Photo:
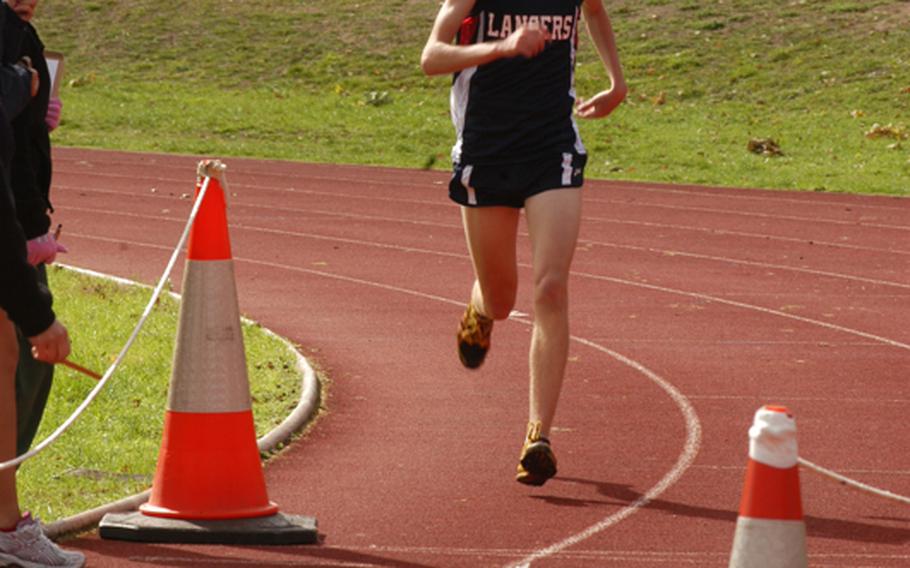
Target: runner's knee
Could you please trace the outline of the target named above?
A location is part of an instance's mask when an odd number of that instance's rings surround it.
[[[566,279],[558,276],[548,274],[536,279],[534,291],[534,297],[535,309],[560,310],[565,310],[568,306],[568,287]]]

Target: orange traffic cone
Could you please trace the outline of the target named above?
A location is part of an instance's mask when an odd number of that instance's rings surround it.
[[[756,412],[753,425],[749,430],[750,442],[749,459],[729,566],[733,568],[805,568],[807,564],[806,539],[802,508],[798,467],[798,453],[795,420],[787,408],[779,406],[764,406]]]
[[[224,194],[220,182],[224,166],[208,164],[209,185],[190,234],[176,347],[161,449],[150,500],[139,509],[146,515],[190,519],[222,519],[264,516],[276,513],[278,508],[268,500],[255,434],[229,238],[226,219]],[[197,196],[201,187],[197,182]]]
[[[171,380],[160,453],[149,501],[140,507],[141,515],[158,519],[193,520],[193,524],[139,519],[104,519],[100,527],[102,537],[177,542],[284,542],[270,537],[260,540],[254,538],[256,523],[244,523],[239,530],[224,521],[265,518],[264,529],[298,535],[300,527],[286,526],[286,515],[276,520],[278,508],[268,497],[256,439],[226,215],[223,181],[224,165],[217,161],[200,162],[196,189],[197,197],[206,178],[209,184],[191,230]],[[315,542],[315,520],[307,520],[303,539],[289,542]],[[198,521],[217,522],[207,528]],[[210,534],[210,538],[199,534],[200,529]],[[194,533],[188,537],[185,533],[188,528]],[[228,537],[218,536],[227,529]]]

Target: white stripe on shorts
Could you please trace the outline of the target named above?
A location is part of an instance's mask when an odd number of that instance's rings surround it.
[[[571,185],[572,181],[573,167],[572,168],[573,156],[571,153],[563,153],[562,174],[562,185],[567,186]]]
[[[470,184],[470,180],[473,169],[473,165],[465,165],[462,170],[461,183],[466,188],[468,195],[468,204],[473,205],[477,205],[476,194],[474,188]]]

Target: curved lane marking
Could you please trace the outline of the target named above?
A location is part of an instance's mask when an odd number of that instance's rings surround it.
[[[528,566],[532,562],[554,555],[589,538],[629,517],[677,482],[692,464],[700,446],[701,428],[697,415],[686,397],[671,384],[639,363],[586,339],[572,336],[572,340],[602,352],[637,370],[663,389],[676,403],[686,420],[687,437],[684,448],[673,468],[653,487],[638,500],[582,531],[548,547],[534,552],[510,567]],[[673,294],[682,295],[786,318],[854,335],[910,351],[910,345],[869,333],[780,311],[703,294],[582,272],[573,271],[572,275]],[[370,286],[460,306],[462,302],[423,292],[322,271],[242,258],[234,258],[239,262],[247,262]],[[389,249],[465,258],[466,255],[391,245],[378,245]],[[239,225],[243,229],[295,234],[285,231],[274,231]],[[365,246],[377,246],[377,244],[347,239],[344,241],[358,243]]]
[[[573,271],[573,275],[625,285],[633,286],[670,294],[680,295],[705,301],[724,304],[743,309],[757,311],[763,313],[806,323],[840,332],[854,335],[880,343],[906,350],[910,350],[910,344],[905,343],[862,331],[769,308],[695,292],[691,292],[612,277]]]
[[[643,288],[664,293],[683,296],[723,304],[789,319],[853,335],[909,351],[910,345],[899,341],[847,327],[764,307],[701,293],[682,290],[586,272],[572,271],[571,275],[628,286]],[[235,224],[234,228],[297,236],[356,244],[367,247],[382,248],[406,252],[465,259],[469,258],[466,254],[444,252],[421,248],[362,241],[355,239],[346,239],[299,233],[295,232],[257,228]],[[110,242],[167,249],[167,247],[120,239],[83,234],[71,233],[71,236]],[[527,263],[518,263],[521,268],[531,268]],[[172,220],[165,217],[154,217],[164,220]],[[261,262],[255,260],[245,259],[249,262]],[[128,216],[139,216],[133,213]],[[313,272],[317,274],[323,274],[318,271]],[[297,267],[287,267],[293,269]]]
[[[679,256],[737,265],[752,266],[814,275],[900,288],[910,289],[910,284],[870,278],[841,273],[753,261],[673,250],[605,242],[580,238],[578,244],[583,244],[673,256]],[[378,243],[340,237],[335,237],[297,231],[290,231],[260,227],[238,223],[230,223],[230,227],[252,231],[313,239],[390,248],[400,247],[400,245],[385,245]],[[303,212],[328,215],[352,219],[382,221],[446,228],[463,231],[460,225],[418,220],[403,220],[399,218],[334,212],[321,210],[304,210],[289,208],[285,212]],[[175,222],[177,218],[100,209],[68,206],[69,210]],[[457,253],[450,253],[420,249],[408,249],[408,252],[422,252],[447,256],[464,256]],[[884,253],[906,254],[902,251],[879,249],[863,249]],[[254,208],[267,207],[247,204],[241,206]],[[104,239],[105,237],[82,235],[88,238]],[[527,237],[527,233],[520,231],[520,236]],[[830,246],[841,246],[836,243]]]
[[[558,553],[587,539],[620,522],[638,511],[677,482],[692,464],[700,448],[702,427],[694,408],[685,396],[671,383],[636,361],[587,339],[571,335],[572,341],[601,352],[632,368],[649,379],[666,393],[678,407],[685,420],[686,437],[683,449],[674,465],[657,484],[652,487],[639,499],[581,531],[559,542],[534,552],[527,557],[509,566],[521,566]],[[234,256],[235,262],[242,262],[308,274],[418,297],[461,307],[463,302],[416,290],[328,272],[245,258]],[[513,316],[514,320],[527,325],[533,325],[530,320]]]

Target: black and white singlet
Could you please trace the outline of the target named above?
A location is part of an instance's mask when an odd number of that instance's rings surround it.
[[[551,40],[543,51],[533,58],[516,57],[466,69],[455,74],[451,94],[451,113],[457,136],[452,152],[453,164],[483,165],[527,163],[546,155],[565,153],[586,154],[573,115],[575,100],[574,73],[582,0],[478,0],[469,16],[463,23],[457,38],[460,45],[502,40],[523,24],[545,28],[549,31]]]

